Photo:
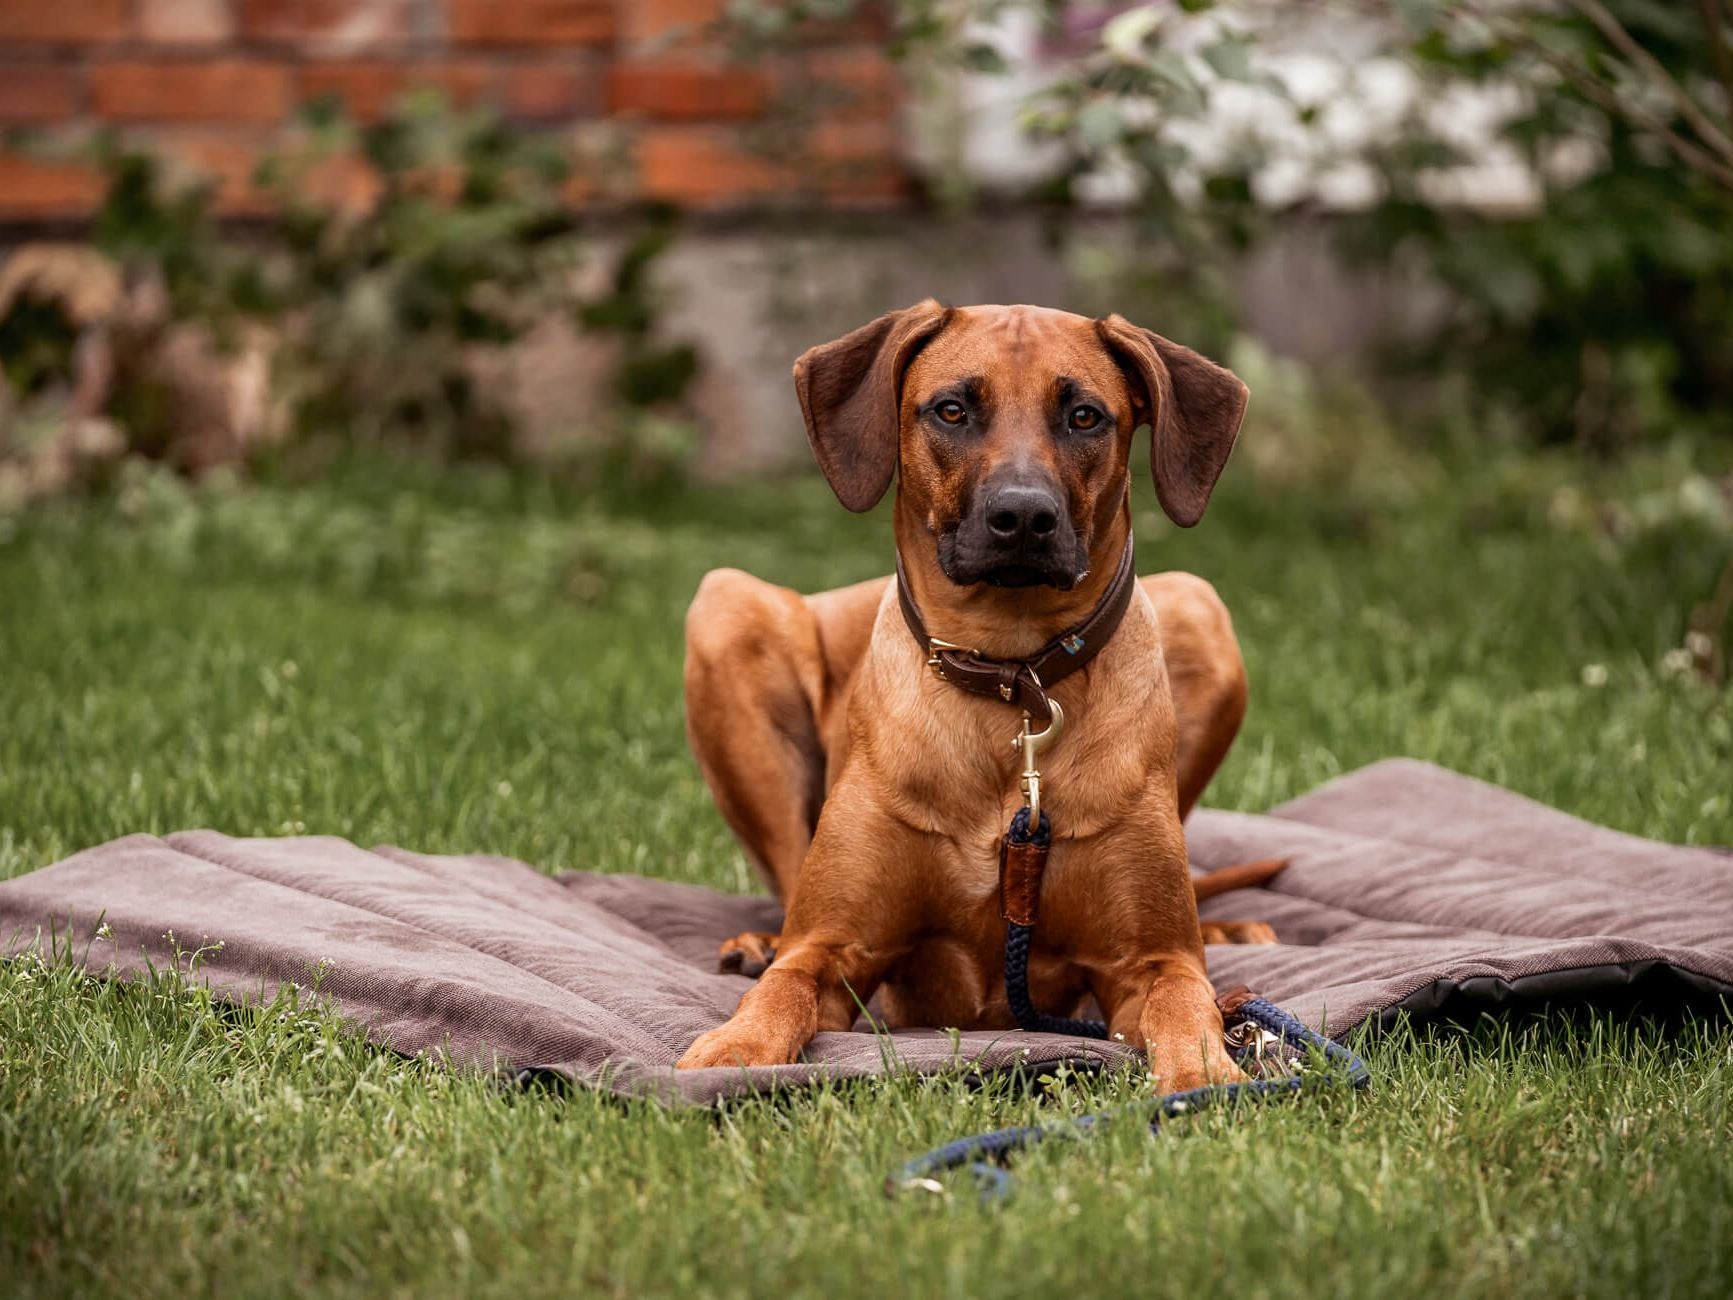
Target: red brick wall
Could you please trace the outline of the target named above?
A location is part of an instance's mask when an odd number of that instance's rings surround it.
[[[703,209],[768,203],[889,204],[907,193],[897,125],[898,85],[876,19],[804,34],[795,51],[745,64],[730,58],[705,28],[724,8],[724,0],[0,0],[0,198],[0,222],[76,218],[89,212],[101,191],[100,178],[80,162],[48,160],[11,138],[22,129],[41,142],[70,143],[98,125],[112,125],[217,183],[220,207],[231,214],[253,211],[261,201],[248,182],[254,165],[301,103],[329,93],[361,119],[375,118],[412,87],[437,87],[459,103],[489,102],[515,120],[566,132],[574,144],[599,134],[618,144],[606,152],[623,160],[606,178],[610,199],[659,198]],[[365,200],[369,177],[354,167],[331,178],[345,196]]]

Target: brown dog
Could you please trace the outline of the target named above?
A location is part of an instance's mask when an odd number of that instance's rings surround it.
[[[767,968],[726,1024],[699,1037],[678,1062],[682,1068],[789,1063],[818,1031],[847,1029],[875,991],[891,1025],[1009,1027],[998,867],[1001,837],[1019,804],[1018,709],[940,681],[899,610],[894,580],[880,579],[809,597],[722,569],[706,576],[688,614],[686,689],[690,743],[724,816],[788,909],[781,936],[744,935],[724,945],[724,968]],[[1166,513],[1183,527],[1199,520],[1238,432],[1248,393],[1232,373],[1115,315],[1100,321],[1031,306],[949,309],[932,300],[883,317],[798,359],[794,377],[813,450],[839,500],[852,511],[871,509],[897,477],[894,535],[911,597],[935,638],[1014,661],[1081,623],[1105,600],[1130,539],[1129,460],[1134,431],[1150,424],[1156,489]],[[1124,619],[1092,660],[1050,690],[1069,722],[1043,759],[1043,802],[1054,830],[1029,978],[1036,1006],[1062,1016],[1093,995],[1115,1036],[1145,1048],[1163,1089],[1241,1077],[1224,1050],[1180,824],[1232,743],[1245,709],[1246,677],[1227,611],[1206,581],[1177,572],[1134,581]],[[1276,862],[1243,868],[1226,887],[1259,882],[1281,868]],[[1217,937],[1270,941],[1267,927],[1247,925]]]

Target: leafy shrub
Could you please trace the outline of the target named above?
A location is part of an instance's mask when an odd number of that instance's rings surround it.
[[[1437,116],[1412,115],[1396,142],[1370,154],[1383,180],[1384,199],[1347,229],[1350,248],[1362,255],[1418,257],[1450,290],[1448,313],[1432,343],[1456,351],[1490,401],[1510,409],[1543,441],[1571,441],[1602,454],[1692,426],[1726,435],[1733,398],[1733,68],[1728,61],[1727,21],[1715,0],[1695,6],[1655,4],[1647,0],[1573,0],[1559,6],[1417,6],[1404,49],[1433,97],[1461,84],[1520,88],[1497,133],[1541,184],[1533,209],[1499,218],[1427,199],[1426,183],[1440,168],[1467,162]],[[1394,359],[1410,369],[1420,359],[1411,349]]]
[[[393,117],[365,130],[316,109],[301,149],[269,158],[259,176],[278,210],[272,244],[262,257],[240,259],[231,270],[231,299],[245,310],[285,322],[286,354],[281,364],[302,433],[349,427],[361,435],[404,434],[461,453],[502,453],[510,446],[508,421],[479,394],[469,361],[473,349],[510,345],[544,315],[570,306],[571,281],[579,251],[560,193],[568,168],[557,141],[511,129],[490,114],[450,113],[433,97],[412,97]],[[356,157],[364,160],[381,181],[377,199],[359,212],[310,197],[322,169]]]
[[[918,74],[940,69],[991,75],[1008,70],[994,24],[1012,14],[1042,24],[1064,56],[1039,70],[1045,83],[1021,104],[1025,132],[1055,155],[1050,176],[1034,196],[1069,207],[1112,203],[1134,214],[1141,237],[1134,264],[1117,278],[1123,294],[1150,280],[1187,338],[1225,353],[1238,327],[1226,271],[1281,226],[1323,205],[1347,255],[1413,271],[1445,290],[1439,318],[1383,355],[1397,374],[1462,371],[1479,420],[1495,415],[1541,442],[1570,441],[1601,453],[1691,427],[1727,435],[1733,387],[1733,11],[1725,0],[1402,0],[1391,6],[1344,0],[1306,6],[1183,0],[1113,10],[1049,0],[897,0],[891,49]],[[804,18],[860,8],[849,0],[736,5],[734,26],[753,49],[783,38]],[[1463,192],[1463,172],[1498,152],[1517,162],[1534,186],[1518,209],[1491,210]],[[1339,111],[1369,70],[1399,66],[1415,89],[1400,106],[1367,105],[1359,129],[1343,131]],[[1283,55],[1326,49],[1342,76],[1321,90],[1284,74]],[[1494,110],[1478,140],[1465,135],[1458,106],[1475,93]],[[958,177],[937,178],[940,197],[959,198]],[[1357,181],[1353,200],[1329,197],[1343,178]]]
[[[159,160],[105,135],[92,148],[110,183],[90,230],[91,243],[118,268],[127,291],[98,325],[114,364],[106,405],[132,450],[197,468],[284,438],[411,441],[449,455],[507,457],[516,452],[514,417],[486,363],[552,319],[611,344],[614,402],[630,410],[675,410],[698,361],[689,345],[661,341],[653,271],[674,233],[671,213],[642,213],[602,288],[583,269],[600,255],[575,222],[566,195],[575,178],[562,140],[507,125],[489,111],[453,112],[435,95],[411,96],[377,125],[357,126],[324,104],[308,109],[285,145],[262,162],[253,181],[266,201],[257,220],[232,228],[216,219],[211,185],[176,183]],[[205,436],[164,356],[172,340],[183,352],[190,333],[213,370],[246,355],[268,370],[268,407],[220,447],[188,447]],[[0,311],[0,348],[15,393],[71,386],[79,330],[38,294]],[[662,438],[657,446],[679,455],[681,443]]]

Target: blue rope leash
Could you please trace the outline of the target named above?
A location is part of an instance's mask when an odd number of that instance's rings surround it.
[[[1083,1136],[1103,1122],[1123,1113],[1147,1114],[1151,1134],[1159,1133],[1161,1121],[1249,1097],[1292,1095],[1345,1081],[1356,1091],[1370,1084],[1370,1070],[1356,1053],[1313,1030],[1264,998],[1251,998],[1234,1011],[1235,1020],[1250,1023],[1274,1040],[1280,1058],[1297,1049],[1317,1052],[1338,1071],[1257,1079],[1172,1093],[1116,1110],[1082,1116],[1062,1123],[1011,1127],[957,1139],[906,1162],[885,1184],[889,1194],[911,1187],[943,1192],[936,1175],[965,1166],[977,1178],[983,1200],[1000,1200],[1012,1190],[1012,1176],[998,1164],[1016,1151],[1057,1136]],[[1033,1006],[1028,987],[1027,968],[1034,926],[1011,923],[1008,928],[1005,957],[1006,990],[1010,1007],[1020,1027],[1029,1031],[1102,1039],[1109,1037],[1103,1022],[1044,1015]],[[1050,845],[1050,826],[1044,812],[1031,833],[1027,806],[1015,813],[1008,836],[1013,843]],[[1261,1041],[1241,1050],[1237,1058],[1242,1065],[1264,1049]]]
[[[1266,999],[1255,998],[1240,1006],[1236,1014],[1278,1039],[1284,1048],[1299,1047],[1320,1051],[1330,1064],[1340,1067],[1340,1073],[1249,1080],[1231,1084],[1200,1087],[1053,1124],[1011,1127],[961,1138],[931,1150],[905,1163],[885,1184],[888,1193],[913,1187],[942,1192],[937,1175],[965,1167],[977,1178],[983,1200],[1000,1200],[1013,1189],[1012,1176],[998,1163],[1019,1150],[1056,1137],[1081,1137],[1115,1116],[1131,1114],[1147,1115],[1151,1134],[1159,1133],[1161,1121],[1249,1097],[1294,1095],[1343,1080],[1358,1091],[1370,1083],[1370,1072],[1357,1054],[1312,1030]]]
[[[1008,925],[1004,965],[1006,990],[1011,1011],[1019,1026],[1025,1030],[1105,1040],[1108,1036],[1107,1026],[1101,1022],[1044,1015],[1034,1007],[1028,988],[1027,969],[1034,928],[1033,924],[1023,925],[1013,922]],[[1023,806],[1014,814],[1009,831],[1009,838],[1013,844],[1035,844],[1047,849],[1051,842],[1050,824],[1046,812],[1041,812],[1037,826],[1032,833],[1029,824],[1029,807]]]

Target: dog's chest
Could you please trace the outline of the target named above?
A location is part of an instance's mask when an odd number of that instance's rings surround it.
[[[1008,1004],[1003,975],[1004,926],[998,923],[995,903],[991,937],[982,930],[967,933],[957,930],[928,933],[887,973],[880,1002],[892,1026],[970,1029],[1011,1028],[1016,1024]],[[1037,1006],[1070,1014],[1087,992],[1087,968],[1038,946],[1029,963],[1030,990]]]
[[[998,846],[1015,813],[1026,803],[1025,761],[1017,744],[1022,719],[1006,709],[987,718],[971,717],[949,727],[943,715],[933,716],[890,741],[902,752],[878,766],[885,776],[879,792],[902,823],[943,840],[952,851],[938,853],[945,875],[966,886],[984,881],[996,887]],[[1036,757],[1041,806],[1056,836],[1066,840],[1112,841],[1118,832],[1150,817],[1172,816],[1173,785],[1172,742],[1152,733],[1147,718],[1117,718],[1112,725],[1078,725],[1058,745]]]
[[[900,626],[876,638],[858,683],[850,730],[873,773],[872,783],[893,802],[900,819],[919,828],[958,838],[970,837],[984,820],[995,838],[1023,800],[1022,779],[1025,761],[1017,740],[1025,722],[1020,711],[993,698],[968,693],[938,679],[918,656]],[[1097,835],[1144,804],[1173,781],[1176,735],[1172,700],[1155,621],[1132,616],[1088,671],[1060,683],[1051,694],[1065,714],[1060,734],[1037,754],[1044,803],[1053,821],[1075,835]]]
[[[884,978],[884,1006],[893,1024],[967,1028],[1012,1027],[1003,978],[1006,928],[999,911],[999,845],[1022,800],[1021,711],[940,682],[920,663],[910,664],[900,639],[870,659],[863,680],[871,707],[855,710],[852,727],[869,786],[902,824],[922,832],[924,905],[921,930]],[[1053,691],[1068,719],[1056,744],[1038,755],[1043,805],[1056,835],[1042,890],[1042,911],[1030,963],[1030,986],[1036,1005],[1053,1014],[1071,1014],[1088,992],[1091,973],[1110,965],[1127,927],[1111,914],[1125,911],[1126,865],[1163,857],[1166,843],[1152,844],[1151,828],[1177,823],[1174,789],[1175,729],[1171,695],[1154,625],[1132,620],[1087,675],[1079,674]]]
[[[982,1028],[1013,1026],[1003,979],[1007,929],[1001,910],[998,860],[1000,833],[965,844],[952,840],[933,843],[925,868],[927,891],[919,933],[885,976],[886,1008],[894,1023],[935,1027]],[[1112,954],[1099,948],[1104,937],[1089,914],[1100,891],[1089,886],[1091,873],[1112,868],[1096,844],[1080,845],[1063,838],[1054,844],[1041,890],[1041,914],[1029,962],[1030,986],[1037,1005],[1067,1015],[1088,991],[1090,974],[1110,963]]]

